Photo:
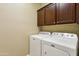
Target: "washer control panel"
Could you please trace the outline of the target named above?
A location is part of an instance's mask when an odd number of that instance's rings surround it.
[[[51,40],[57,42],[66,46],[68,46],[72,48],[76,48],[77,47],[78,39],[77,35],[72,33],[65,33],[53,32],[51,36]]]
[[[78,39],[77,35],[72,33],[63,33],[57,32],[53,32],[51,36],[52,38],[59,39],[66,39],[64,38],[69,39]]]

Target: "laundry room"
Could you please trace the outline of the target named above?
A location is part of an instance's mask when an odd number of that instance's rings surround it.
[[[79,29],[79,3],[0,3],[0,56],[78,56],[78,47],[79,43],[78,45]]]
[[[63,53],[63,54],[61,54],[61,52],[60,53],[57,53],[57,51],[54,50],[53,48],[49,47],[53,45],[53,47],[55,47],[57,49],[58,48],[58,49],[61,49],[61,48],[56,47],[56,45],[52,41],[48,40],[49,37],[48,36],[46,37],[45,40],[47,39],[47,42],[52,42],[52,44],[51,43],[48,44],[48,43],[47,43],[42,40],[43,42],[41,43],[42,48],[41,48],[42,50],[41,51],[42,51],[42,53],[38,52],[37,53],[33,52],[35,50],[36,51],[36,48],[35,47],[34,48],[32,47],[33,46],[33,42],[32,39],[35,39],[35,36],[32,36],[32,38],[30,39],[30,55],[42,55],[42,56],[61,56],[61,55],[65,55],[66,56],[66,55],[73,56],[73,55],[76,55],[74,53],[76,53],[78,55],[79,53],[78,53],[78,37],[79,37],[79,24],[78,24],[78,20],[77,20],[78,19],[78,16],[77,15],[78,15],[78,9],[77,9],[78,8],[78,4],[75,4],[75,3],[69,3],[68,5],[67,3],[59,3],[57,4],[57,3],[42,3],[40,8],[37,10],[37,19],[38,19],[38,23],[37,24],[40,30],[40,32],[49,32],[53,34],[53,36],[52,39],[50,39],[54,41],[54,40],[58,40],[58,43],[60,41],[60,42],[63,42],[63,45],[65,45],[65,42],[66,42],[66,44],[70,45],[70,46],[73,46],[76,47],[76,50],[75,50],[76,52],[72,52],[72,53],[70,52],[72,49],[70,51],[68,50],[68,52],[69,54],[65,54]],[[71,38],[68,38],[69,36],[72,36],[72,34],[76,34],[77,35],[77,41],[76,41],[76,38],[73,39],[72,40],[74,40],[74,42],[71,41],[69,42],[69,41]],[[65,39],[62,39],[62,36],[67,36],[68,39],[66,39],[67,40],[67,42],[66,41],[64,41]],[[39,46],[40,44],[36,45],[34,41],[34,44],[36,47]],[[37,51],[40,51],[40,50],[39,50],[40,49],[40,47],[38,47],[39,49],[37,49]],[[74,21],[71,20],[70,19],[74,19]],[[55,35],[57,35],[55,38]],[[41,40],[40,38],[37,38]],[[35,49],[32,51],[32,49]],[[69,34],[67,34],[68,32]],[[61,37],[60,35],[62,35]],[[76,45],[74,43],[76,43]],[[46,46],[46,44],[48,45]],[[62,49],[63,51],[64,49]],[[66,52],[67,50],[65,50]],[[66,38],[66,37],[63,37]],[[69,11],[69,10],[71,10]],[[61,41],[61,40],[63,40]],[[37,41],[39,43],[39,42]],[[50,48],[48,49],[48,48]],[[75,5],[74,4],[75,4]],[[70,21],[69,21],[70,20]],[[39,34],[40,34],[40,33]],[[44,34],[44,33],[43,33]],[[60,34],[61,33],[61,34]],[[59,36],[58,35],[59,35]],[[74,36],[74,35],[73,35]],[[48,37],[48,38],[47,37]],[[61,39],[61,40],[60,39]],[[75,39],[75,40],[74,39]],[[69,42],[69,43],[68,42]],[[32,44],[31,44],[32,43]],[[77,46],[77,47],[76,46]],[[66,48],[65,48],[66,49]]]

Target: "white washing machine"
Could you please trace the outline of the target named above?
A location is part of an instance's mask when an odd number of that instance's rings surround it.
[[[30,49],[29,47],[30,51],[30,55],[33,56],[41,56],[42,54],[42,46],[41,42],[42,44],[41,40],[44,38],[49,38],[51,33],[49,32],[39,32],[39,33],[34,35],[30,35]]]
[[[78,39],[76,34],[69,33],[65,33],[53,32],[50,39],[49,38],[45,39],[42,40],[42,55],[45,56],[77,56],[77,45]]]

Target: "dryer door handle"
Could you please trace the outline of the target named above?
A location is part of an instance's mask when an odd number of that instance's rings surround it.
[[[51,44],[52,47],[55,47],[55,45]]]

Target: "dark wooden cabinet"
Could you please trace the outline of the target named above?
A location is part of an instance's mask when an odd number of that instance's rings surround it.
[[[44,24],[44,18],[45,14],[43,13],[45,13],[45,9],[42,9],[37,11],[37,17],[38,15],[37,20],[38,18],[37,22],[38,26],[43,26]]]
[[[76,6],[76,21],[79,25],[79,3],[77,3]]]
[[[56,20],[57,24],[60,24],[65,23],[63,24],[68,23],[74,23],[75,21],[75,3],[57,3],[57,22]]]
[[[55,4],[50,4],[46,7],[45,8],[45,25],[48,25],[55,24],[55,17],[56,19],[55,14],[56,9],[55,11],[56,7],[55,9]]]
[[[38,26],[48,25],[55,24],[55,4],[51,4],[53,3],[49,4],[45,7],[41,9],[40,8],[37,12],[38,16]]]
[[[79,25],[79,3],[75,4],[77,3],[51,3],[47,5],[37,11],[38,16],[37,14],[38,18],[38,26],[50,25],[57,24],[63,24],[72,23],[76,23],[76,21]]]

